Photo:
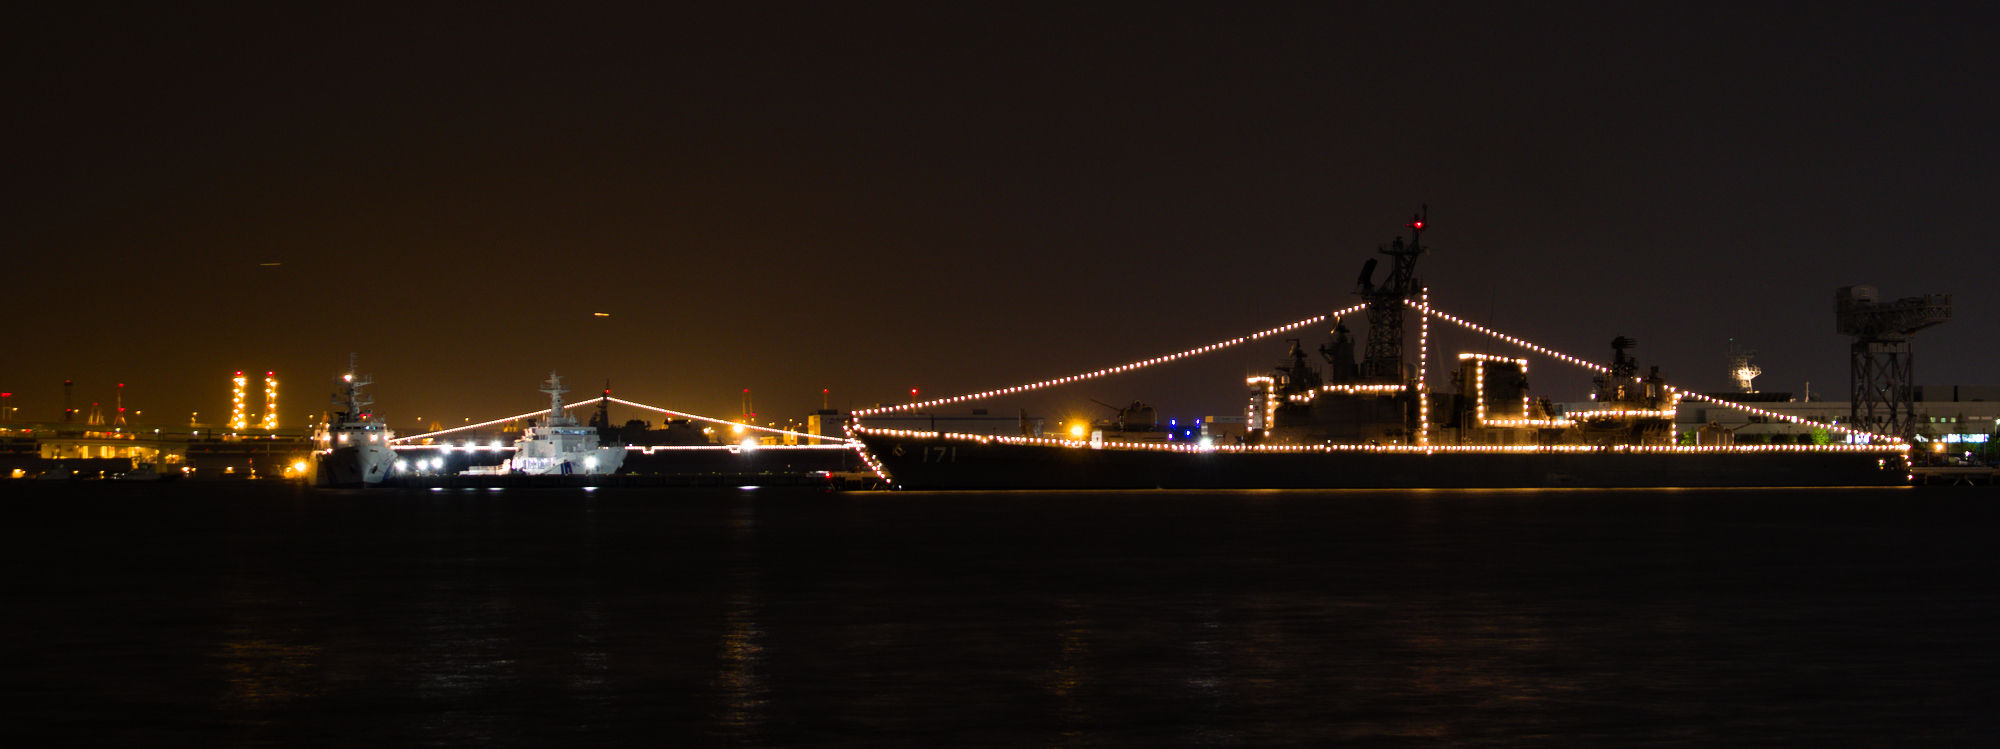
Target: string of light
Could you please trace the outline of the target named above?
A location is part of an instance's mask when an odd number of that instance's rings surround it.
[[[1856,436],[1891,444],[1902,444],[1903,440],[1898,438],[1760,409],[1668,386],[1668,391],[1680,398],[1697,400],[1710,404],[1770,418]],[[1443,312],[1431,307],[1426,301],[1409,301],[1412,306],[1427,314],[1437,316],[1460,326],[1504,341],[1540,354],[1600,373],[1610,373],[1610,368],[1553,350]]]
[[[388,442],[393,444],[435,437],[504,423],[529,418],[539,417],[549,413],[549,409],[543,409],[537,411],[471,424],[419,434],[392,438]],[[565,410],[589,404],[591,401],[566,406]]]
[[[893,486],[895,482],[884,467],[868,449],[857,449],[856,452],[873,473],[886,484]],[[843,432],[848,439],[859,444],[854,435],[859,426],[856,422],[852,421],[843,422]]]
[[[735,422],[667,409],[608,396],[600,397],[566,405],[565,411],[590,406],[602,401],[653,411],[677,417],[764,432],[823,440],[841,441],[836,438],[775,428]],[[392,444],[425,439],[530,418],[540,417],[549,413],[548,409],[541,410],[493,420],[419,434],[394,438],[388,441]]]
[[[913,410],[1032,391],[1131,371],[1211,352],[1293,330],[1356,312],[1366,308],[1363,304],[1224,341],[1171,354],[1131,362],[1090,372],[1050,379],[1023,385],[924,401],[857,410],[852,413],[856,417]]]
[[[1432,307],[1425,301],[1406,301],[1424,314],[1435,316],[1463,327],[1501,340],[1540,354],[1591,370],[1606,373],[1612,371],[1608,367],[1537,345],[1528,341],[1473,323],[1468,320],[1442,312]]]
[[[852,426],[848,433],[911,439],[936,439],[1017,445],[1037,445],[1110,450],[1173,452],[1273,453],[1364,452],[1419,454],[1440,453],[1583,453],[1606,452],[1633,453],[1701,453],[1742,454],[1751,453],[1874,452],[1893,454],[1902,452],[1906,445],[1854,444],[1804,445],[1789,444],[1706,446],[1681,445],[1589,444],[1533,445],[1477,445],[1321,444],[1204,445],[1197,443],[1114,442],[1094,443],[1056,438],[935,432],[860,426]]]
[[[837,442],[842,439],[807,433],[730,421],[667,409],[608,396],[600,398],[618,404],[652,411],[672,416],[694,420],[770,433]]]
[[[1419,359],[1416,384],[1419,412],[1418,424],[1419,428],[1418,445],[1428,446],[1430,441],[1429,394],[1426,375],[1427,370],[1429,339],[1428,328],[1430,315],[1426,312],[1420,315]],[[1419,306],[1420,311],[1428,309],[1428,287],[1421,287],[1422,302]]]
[[[1882,442],[1901,444],[1905,442],[1901,438],[1878,434],[1835,424],[1818,422],[1812,420],[1743,405],[1689,391],[1675,390],[1681,398],[1701,401],[1705,403],[1726,407],[1761,416],[1803,425],[1827,429],[1833,432],[1861,437]]]

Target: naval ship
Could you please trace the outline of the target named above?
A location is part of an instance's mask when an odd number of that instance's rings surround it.
[[[614,475],[621,467],[627,451],[621,446],[602,446],[598,427],[581,424],[566,412],[563,395],[569,391],[563,386],[561,376],[552,371],[542,391],[550,396],[549,413],[541,423],[527,427],[522,438],[515,442],[515,453],[507,464],[507,471],[532,475]]]
[[[362,391],[373,381],[357,374],[351,357],[349,371],[335,380],[339,388],[332,401],[337,410],[314,433],[317,458],[315,484],[331,487],[360,487],[378,484],[389,475],[396,458],[390,444],[393,435],[384,422],[368,409],[374,401]]]
[[[868,426],[863,411],[848,426],[849,436],[859,441],[863,460],[891,486],[909,489],[1733,487],[1900,485],[1909,482],[1908,443],[1867,433],[1846,444],[1733,445],[1727,434],[1680,435],[1673,424],[1681,398],[1708,398],[1667,386],[1655,366],[1642,376],[1629,338],[1614,338],[1611,365],[1598,365],[1526,346],[1599,371],[1591,408],[1567,413],[1527,393],[1527,358],[1461,353],[1449,378],[1456,392],[1433,393],[1420,355],[1414,367],[1404,356],[1406,311],[1435,314],[1415,273],[1425,222],[1421,213],[1407,225],[1412,235],[1377,250],[1391,262],[1387,277],[1374,280],[1379,258],[1367,259],[1356,285],[1364,303],[1332,314],[1331,340],[1317,347],[1321,365],[1298,339],[1272,373],[1248,378],[1250,394],[1244,434],[1195,442],[964,434]],[[1365,309],[1366,339],[1359,342],[1338,318]],[[1007,393],[1073,381],[1081,376],[992,392]],[[1144,363],[1095,372],[1112,374]],[[873,410],[908,410],[927,403]],[[1154,361],[1204,352],[1208,347]]]

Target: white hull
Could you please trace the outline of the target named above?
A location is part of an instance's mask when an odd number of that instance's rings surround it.
[[[380,484],[393,470],[397,458],[390,446],[393,434],[382,421],[367,409],[373,402],[361,389],[373,383],[368,378],[355,376],[350,360],[350,372],[335,380],[343,388],[333,402],[341,410],[321,426],[316,435],[318,458],[315,473],[315,483],[322,486],[360,487]]]
[[[320,456],[316,483],[323,486],[365,486],[379,484],[390,472],[395,460],[394,450],[382,445],[363,445],[337,448]]]
[[[626,450],[616,447],[598,448],[544,455],[525,455],[519,449],[509,465],[512,471],[532,475],[614,475],[621,466]]]

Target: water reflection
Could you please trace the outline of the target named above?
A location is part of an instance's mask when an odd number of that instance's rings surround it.
[[[248,628],[232,628],[214,655],[219,658],[227,688],[223,697],[224,704],[241,709],[263,709],[294,700],[316,696],[319,692],[316,681],[320,667],[321,648],[314,645],[281,642],[264,639]]]
[[[1085,607],[1074,597],[1066,597],[1058,603],[1061,619],[1058,629],[1056,655],[1043,679],[1043,689],[1056,698],[1058,714],[1065,729],[1062,735],[1072,739],[1077,737],[1079,728],[1089,726],[1090,711],[1081,694],[1090,676],[1088,662],[1091,655],[1092,627],[1083,615]]]
[[[321,647],[286,616],[283,605],[291,599],[284,583],[266,570],[254,568],[222,580],[212,599],[221,606],[208,649],[224,685],[218,701],[226,707],[262,713],[282,709],[291,703],[320,695],[323,686],[322,663],[325,657]]]
[[[725,523],[729,544],[726,552],[728,596],[723,611],[723,630],[718,649],[719,669],[713,687],[722,704],[718,722],[724,734],[735,740],[744,741],[754,737],[763,724],[769,694],[764,675],[764,632],[758,618],[763,601],[760,593],[756,551],[756,521],[754,500],[732,509]]]
[[[601,582],[592,577],[575,580],[572,586],[577,599],[574,603],[570,660],[563,672],[566,686],[577,692],[590,692],[604,688],[608,683],[612,658],[608,650],[606,631],[605,598]],[[600,497],[593,492],[583,499],[578,553],[585,569],[596,569],[600,563],[603,545],[600,530]]]
[[[12,651],[15,712],[89,744],[737,745],[1259,746],[1376,743],[1520,744],[1560,736],[1577,745],[1742,743],[1904,745],[1908,726],[1969,727],[1931,745],[1988,745],[1991,597],[1966,596],[1965,574],[1991,578],[1994,502],[1908,506],[1901,497],[1750,494],[1407,494],[1006,497],[775,497],[525,497],[511,506],[423,496],[276,507],[264,499],[203,507],[192,496],[168,515],[138,505],[62,540],[85,548],[65,585],[20,576]],[[98,538],[154,538],[140,566]]]

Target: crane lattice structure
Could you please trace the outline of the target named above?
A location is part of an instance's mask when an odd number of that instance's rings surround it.
[[[1850,372],[1852,402],[1850,420],[1858,429],[1901,437],[1907,441],[1915,436],[1916,425],[1911,337],[1918,331],[1951,320],[1953,303],[1949,294],[1929,294],[1878,304],[1876,288],[1859,284],[1836,290],[1836,315],[1839,332],[1855,339],[1851,347]]]
[[[1422,285],[1415,275],[1416,260],[1427,251],[1420,243],[1428,207],[1405,226],[1413,231],[1411,240],[1406,246],[1399,236],[1388,246],[1378,248],[1378,253],[1391,257],[1389,276],[1379,286],[1372,281],[1377,259],[1372,258],[1366,262],[1358,280],[1360,295],[1366,300],[1369,328],[1364,357],[1359,371],[1363,378],[1400,384],[1405,378],[1403,351],[1405,339],[1403,321],[1406,301],[1415,297]]]

